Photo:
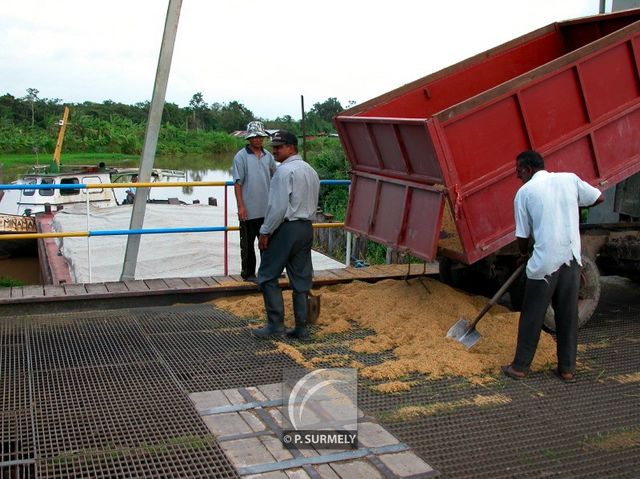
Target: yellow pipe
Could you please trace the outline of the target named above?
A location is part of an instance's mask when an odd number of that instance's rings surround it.
[[[68,237],[85,237],[90,236],[88,232],[63,232],[59,233],[31,233],[9,234],[4,234],[0,235],[0,240],[27,239],[55,238]]]
[[[92,183],[86,184],[86,189],[118,188],[143,187],[161,187],[184,186],[225,186],[226,182],[190,182],[182,181],[180,182],[144,182],[112,183]]]
[[[319,229],[326,228],[335,228],[344,227],[344,223],[340,223],[314,223],[313,226],[315,228],[321,228]]]
[[[76,237],[85,237],[89,236],[89,232],[62,232],[58,233],[31,233],[9,234],[4,234],[0,235],[0,241],[4,240],[23,239],[34,239],[53,238]],[[345,223],[316,223],[312,225],[315,228],[336,228],[343,227]],[[239,226],[228,226],[228,231],[239,231]],[[169,231],[168,234],[172,234]]]

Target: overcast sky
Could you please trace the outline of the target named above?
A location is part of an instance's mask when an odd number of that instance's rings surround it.
[[[349,101],[362,102],[549,23],[598,13],[600,0],[325,0],[321,2],[293,0],[183,0],[166,100],[185,107],[195,92],[202,92],[207,103],[239,101],[260,117],[271,119],[286,115],[300,118],[300,95],[304,95],[307,111],[314,103],[335,96],[345,107]],[[131,104],[151,99],[168,0],[2,0],[0,11],[0,93],[23,97],[27,88],[38,88],[40,97],[73,102],[110,100]]]

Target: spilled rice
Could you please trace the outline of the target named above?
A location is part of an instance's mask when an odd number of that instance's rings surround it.
[[[351,358],[336,355],[310,359],[301,352],[300,346],[278,343],[278,348],[305,367],[314,367],[321,363],[358,367],[361,377],[387,382],[379,387],[393,393],[407,388],[411,385],[401,380],[409,374],[419,374],[434,378],[450,376],[464,376],[477,383],[485,383],[487,375],[499,374],[501,365],[511,363],[516,345],[518,314],[498,305],[494,306],[476,327],[483,338],[468,352],[460,343],[446,337],[447,331],[460,317],[471,321],[487,302],[487,298],[466,294],[433,279],[417,278],[408,281],[398,280],[386,280],[373,284],[358,281],[350,283],[319,288],[313,292],[322,296],[321,312],[314,337],[316,343],[335,339],[332,335],[363,330],[371,331],[370,335],[364,338],[347,340],[348,347],[355,355]],[[262,295],[254,294],[238,297],[216,299],[212,304],[242,318],[265,318]],[[549,335],[542,333],[532,368],[534,371],[548,368],[555,363],[555,343]],[[354,361],[362,353],[384,353],[393,358],[373,366],[365,366]],[[287,327],[292,327],[292,309],[290,292],[284,291]],[[305,352],[314,350],[306,345]]]

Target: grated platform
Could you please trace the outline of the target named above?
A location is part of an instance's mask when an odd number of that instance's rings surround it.
[[[206,305],[136,309],[2,318],[0,324],[0,479],[16,478],[119,477],[238,477],[233,467],[189,400],[189,393],[243,388],[280,382],[283,369],[297,366],[289,357],[276,351],[273,342],[253,340],[248,323]],[[537,373],[520,382],[499,378],[496,383],[479,386],[459,377],[436,380],[415,376],[416,386],[407,392],[392,395],[375,392],[371,381],[360,381],[359,406],[446,478],[610,477],[635,478],[640,467],[640,353],[640,297],[637,285],[604,283],[602,303],[595,317],[580,334],[580,344],[592,345],[578,354],[582,364],[577,385],[562,384],[549,373]],[[391,358],[390,354],[357,354],[350,351],[345,342],[371,333],[363,331],[335,336],[301,347],[306,359],[338,353],[369,365]],[[453,405],[407,421],[393,416],[403,405],[430,406],[441,403]],[[469,401],[479,396],[500,396],[509,400],[479,408]]]

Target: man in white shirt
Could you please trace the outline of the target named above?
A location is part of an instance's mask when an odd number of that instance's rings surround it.
[[[520,253],[520,263],[527,261],[526,273],[527,278],[519,325],[515,358],[511,364],[502,367],[504,374],[514,379],[521,379],[526,376],[536,351],[541,332],[545,314],[549,304],[553,305],[556,324],[558,365],[555,374],[565,382],[575,382],[575,368],[577,349],[578,294],[579,290],[581,259],[581,250],[579,226],[579,207],[588,207],[604,201],[601,192],[572,173],[552,173],[544,170],[544,161],[541,154],[527,149],[516,157],[516,170],[518,178],[524,183],[517,193],[514,202],[517,241]],[[529,259],[529,244],[533,239],[533,253]]]
[[[253,334],[261,339],[284,335],[284,306],[282,292],[278,284],[278,280],[285,267],[292,291],[295,328],[285,332],[288,337],[304,340],[310,336],[307,327],[308,307],[307,300],[312,284],[312,273],[311,248],[313,240],[312,220],[316,214],[319,192],[319,179],[315,170],[298,155],[296,135],[284,130],[280,130],[272,136],[272,146],[275,157],[281,163],[271,180],[264,222],[260,228],[259,247],[262,253],[258,276],[258,282],[263,295],[267,317],[267,325],[263,328],[253,330]]]

